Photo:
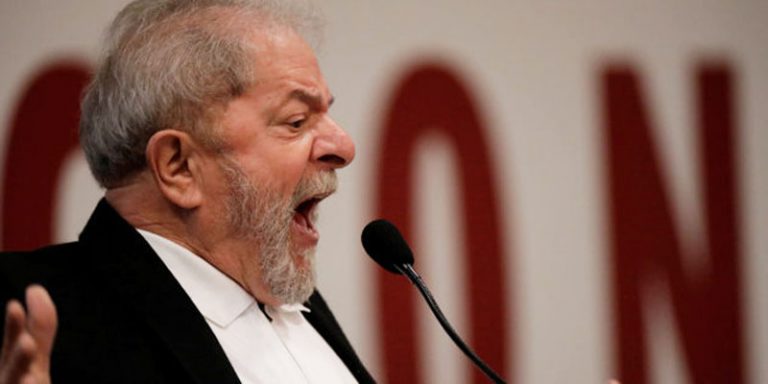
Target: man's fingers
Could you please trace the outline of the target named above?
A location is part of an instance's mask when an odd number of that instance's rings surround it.
[[[54,304],[47,291],[41,285],[32,285],[26,289],[26,301],[28,312],[27,327],[29,332],[34,339],[41,354],[45,354],[46,359],[50,356],[57,327],[57,316]]]
[[[41,384],[40,380],[34,375],[29,373],[24,376],[23,376],[19,382],[19,384]]]
[[[48,371],[51,352],[57,326],[57,317],[55,307],[50,297],[45,289],[37,284],[27,288],[26,295],[27,313],[18,301],[12,300],[6,305],[6,311],[3,346],[0,355],[0,383],[35,383],[48,382]]]
[[[6,306],[4,336],[2,350],[0,354],[0,383],[31,383],[46,382],[51,352],[57,326],[57,317],[55,307],[50,297],[45,289],[37,284],[27,288],[26,295],[27,313],[18,301],[12,299]]]
[[[10,300],[6,306],[5,323],[2,349],[0,352],[0,364],[6,362],[10,357],[13,348],[19,336],[22,332],[25,326],[26,316],[23,308],[19,302],[15,300]]]
[[[22,378],[30,372],[30,367],[37,352],[37,346],[34,340],[30,334],[26,332],[22,332],[19,336],[9,352],[9,355],[3,365],[3,371],[0,377],[5,382],[15,383],[20,382]]]

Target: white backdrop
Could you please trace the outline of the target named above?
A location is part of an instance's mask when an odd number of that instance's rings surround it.
[[[320,287],[364,361],[378,377],[381,371],[372,276],[375,268],[359,245],[359,231],[374,215],[374,171],[384,110],[398,79],[411,65],[428,60],[446,62],[466,79],[488,128],[504,223],[512,317],[514,381],[521,383],[603,383],[618,373],[612,361],[610,296],[607,272],[609,258],[605,164],[601,128],[600,70],[608,63],[629,63],[640,73],[676,218],[686,249],[698,248],[703,231],[699,195],[692,73],[698,64],[714,59],[727,61],[736,76],[737,158],[741,195],[744,330],[747,383],[768,383],[768,278],[768,176],[763,167],[768,161],[768,3],[761,1],[622,1],[586,0],[569,2],[436,0],[422,1],[325,0],[321,4],[329,22],[319,58],[336,99],[332,114],[357,142],[357,160],[342,172],[340,192],[321,207]],[[14,109],[31,75],[51,59],[74,58],[93,62],[102,30],[124,2],[115,0],[0,0],[0,137],[5,141]],[[456,221],[455,161],[450,148],[438,138],[423,141],[417,163],[416,237],[420,239],[416,262],[449,317],[459,330],[468,328],[457,251],[461,230]],[[101,193],[91,180],[82,155],[70,158],[62,180],[57,228],[58,240],[74,239]],[[650,344],[652,379],[659,383],[689,383],[674,335],[668,303],[662,298],[651,299]],[[463,359],[423,309],[419,327],[428,359],[424,382],[463,383],[468,366],[452,363]]]

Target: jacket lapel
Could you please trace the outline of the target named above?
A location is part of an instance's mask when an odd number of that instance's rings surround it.
[[[326,341],[340,358],[352,373],[359,383],[376,383],[359,359],[324,300],[317,290],[305,304],[311,311],[302,313],[308,321]]]
[[[114,288],[125,302],[137,311],[185,368],[196,383],[240,383],[224,352],[203,317],[163,263],[139,233],[118,215],[106,201],[102,199],[79,238],[92,259],[91,264]]]

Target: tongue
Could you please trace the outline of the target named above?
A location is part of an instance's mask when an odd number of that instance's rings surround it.
[[[292,238],[299,243],[305,246],[315,246],[319,239],[319,234],[305,214],[298,212],[296,212],[293,217],[293,227],[296,232],[294,234],[299,236]]]
[[[301,227],[306,231],[312,231],[313,229],[311,224],[306,215],[300,212],[296,212],[293,217],[294,223],[295,223]]]

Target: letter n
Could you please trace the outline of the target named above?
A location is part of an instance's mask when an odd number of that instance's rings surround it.
[[[674,226],[670,200],[665,193],[663,174],[652,135],[652,129],[637,76],[631,68],[610,67],[602,73],[602,84],[608,167],[609,220],[610,224],[614,322],[614,343],[620,380],[627,383],[642,384],[650,382],[647,350],[648,340],[641,292],[652,281],[663,281],[671,308],[673,327],[680,346],[684,370],[693,383],[739,384],[744,382],[740,261],[739,183],[736,162],[735,120],[732,77],[728,66],[701,66],[696,73],[698,148],[702,161],[700,174],[705,236],[701,254],[694,255],[707,262],[701,273],[691,274],[685,267],[681,237]]]

